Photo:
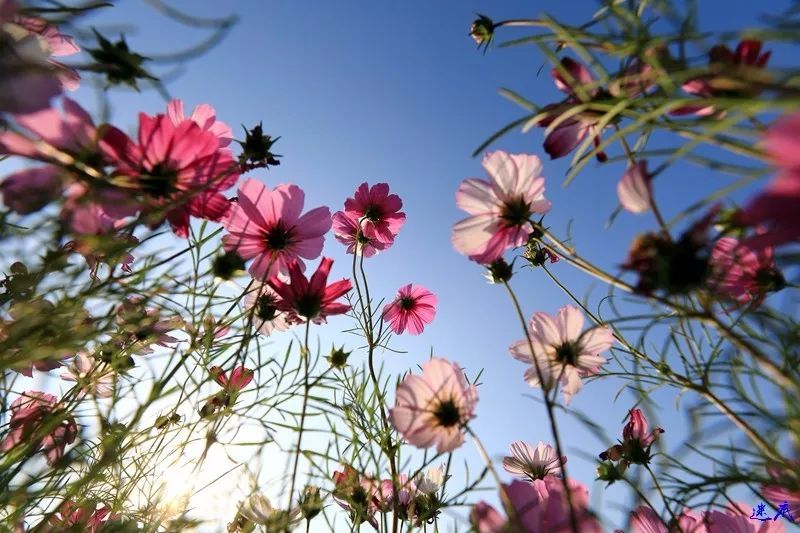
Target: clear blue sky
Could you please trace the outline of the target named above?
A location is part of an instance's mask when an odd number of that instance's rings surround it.
[[[283,158],[280,168],[250,174],[270,185],[292,181],[306,190],[308,206],[329,205],[335,211],[362,181],[387,181],[404,200],[407,222],[393,249],[368,261],[373,294],[390,297],[398,287],[409,282],[421,284],[439,294],[438,317],[421,338],[400,337],[395,346],[408,354],[384,356],[390,368],[399,372],[423,362],[430,352],[459,361],[471,374],[485,367],[475,428],[492,454],[501,457],[513,440],[551,441],[542,407],[524,395],[540,395],[522,380],[524,366],[509,356],[506,347],[522,335],[505,291],[484,281],[481,269],[456,253],[449,242],[451,225],[463,216],[454,203],[454,194],[462,178],[485,176],[478,160],[469,154],[495,130],[521,115],[521,109],[497,95],[498,86],[513,88],[538,104],[562,98],[553,85],[543,58],[533,46],[479,52],[466,34],[476,11],[496,19],[534,17],[545,10],[560,20],[577,23],[588,20],[597,3],[586,0],[531,1],[415,0],[401,2],[353,0],[304,2],[254,0],[225,2],[182,1],[173,4],[198,15],[239,14],[240,22],[224,42],[205,56],[187,65],[187,70],[168,85],[172,94],[185,100],[187,108],[207,101],[236,132],[239,124],[252,125],[262,119],[266,132],[282,137],[276,147]],[[515,133],[499,141],[494,148],[533,153],[545,158],[546,194],[554,206],[546,222],[562,237],[571,220],[575,246],[586,256],[609,268],[623,261],[633,234],[654,226],[651,216],[620,215],[611,231],[603,228],[616,203],[615,185],[623,170],[621,163],[604,167],[592,164],[569,188],[561,187],[569,159],[550,162],[542,149],[542,130],[534,130],[525,136]],[[140,1],[126,1],[91,22],[127,24],[138,29],[125,32],[134,48],[146,55],[181,48],[207,34],[165,20]],[[676,168],[654,186],[668,218],[691,199],[730,180],[689,166]],[[610,381],[592,383],[574,398],[572,406],[587,413],[616,437],[632,400],[628,395],[612,400],[620,384]],[[621,492],[592,485],[595,466],[578,455],[594,455],[611,443],[597,441],[569,418],[560,417],[571,475],[590,486],[602,512],[602,499]],[[552,312],[569,301],[541,272],[525,272],[514,280],[527,314],[540,310]],[[735,29],[749,24],[758,7],[744,0],[708,0],[700,3],[703,28]],[[155,92],[115,94],[113,120],[124,129],[133,127],[136,111],[160,112],[165,104]],[[561,263],[554,270],[580,295],[587,294],[592,281]],[[334,275],[348,275],[342,247],[329,237],[325,253],[337,259]],[[661,422],[670,437],[683,422],[683,418],[666,412]],[[335,320],[322,336],[325,345],[343,321]],[[476,465],[478,458],[471,444],[459,452]],[[595,287],[593,304],[605,293],[604,287]],[[668,411],[674,406],[667,395],[662,403]],[[718,18],[724,6],[725,21]],[[91,94],[81,98],[91,104]]]

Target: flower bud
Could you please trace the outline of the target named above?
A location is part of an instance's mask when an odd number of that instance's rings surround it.
[[[478,18],[471,25],[469,34],[479,47],[483,46],[488,48],[493,38],[493,34],[495,26],[491,19],[483,15],[478,14]]]
[[[260,123],[250,130],[245,129],[246,136],[244,141],[237,141],[243,150],[239,157],[240,164],[249,168],[259,168],[279,165],[280,163],[277,158],[281,156],[271,153],[272,147],[279,138],[273,138],[269,135],[264,135],[262,124]]]
[[[331,367],[340,369],[345,367],[349,357],[352,352],[344,350],[344,346],[338,348],[332,347],[331,351],[327,359]]]
[[[244,261],[239,254],[234,251],[226,252],[218,256],[213,260],[212,269],[214,276],[223,280],[229,280],[239,275],[244,273],[245,267]]]
[[[302,516],[307,520],[310,520],[320,513],[323,507],[323,501],[318,487],[308,485],[305,487],[304,491],[300,499],[299,504]]]
[[[503,283],[508,281],[512,278],[513,272],[513,264],[508,264],[502,257],[488,265],[488,270],[486,277],[490,283]]]

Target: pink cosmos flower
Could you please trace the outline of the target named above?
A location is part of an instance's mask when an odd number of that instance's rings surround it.
[[[39,530],[50,533],[69,531],[81,531],[87,533],[97,533],[107,526],[108,523],[116,519],[118,515],[111,513],[111,509],[104,506],[96,510],[96,504],[92,503],[85,503],[81,505],[77,505],[69,501],[64,501],[54,515],[50,517],[47,524],[42,526]]]
[[[539,441],[535,448],[527,442],[517,441],[511,444],[511,455],[503,458],[503,466],[507,473],[532,481],[544,478],[549,475],[560,477],[562,473],[561,463],[566,463],[567,459],[564,455],[560,462],[554,447]]]
[[[712,98],[716,96],[753,95],[759,92],[758,86],[752,87],[748,82],[748,69],[764,69],[772,52],[761,52],[762,42],[754,39],[745,39],[740,42],[733,53],[726,45],[715,45],[709,52],[709,65],[717,72],[708,76],[692,79],[682,85],[682,89],[689,94],[704,98]],[[703,104],[687,104],[673,110],[670,114],[677,115],[693,115],[702,117],[717,114],[717,110],[713,105]]]
[[[55,396],[40,391],[27,391],[18,397],[10,406],[11,414],[8,433],[0,444],[0,451],[8,452],[21,443],[29,446],[33,445],[36,450],[42,449],[50,466],[62,457],[66,446],[74,441],[78,432],[77,426],[73,418],[65,413]],[[39,430],[44,424],[51,424],[51,420],[47,420],[50,416],[57,417],[61,420],[48,434],[43,436]]]
[[[361,232],[366,239],[380,244],[381,250],[385,250],[392,245],[405,220],[405,213],[400,211],[403,204],[399,196],[389,192],[389,185],[385,183],[378,183],[370,186],[365,182],[360,185],[352,198],[346,198],[344,206],[344,213],[359,222]]]
[[[384,512],[390,511],[394,508],[395,500],[399,510],[407,512],[409,504],[411,504],[417,491],[414,481],[409,479],[408,475],[404,474],[398,474],[397,484],[398,488],[396,497],[394,490],[394,486],[391,479],[382,480],[380,483],[380,510]]]
[[[333,471],[334,488],[332,495],[337,504],[348,512],[353,525],[357,526],[364,522],[369,522],[377,531],[378,523],[374,516],[381,505],[381,494],[379,485],[371,477],[362,475],[350,465],[344,465],[343,471]]]
[[[644,506],[638,506],[631,514],[631,533],[670,533],[673,531],[679,531],[682,533],[708,533],[703,517],[686,508],[678,517],[677,529],[667,529],[663,521],[650,507]]]
[[[509,349],[513,357],[531,365],[524,377],[532,387],[544,387],[547,391],[559,380],[566,404],[582,387],[581,377],[594,375],[607,360],[599,354],[611,348],[613,341],[613,332],[609,327],[602,326],[583,331],[584,319],[583,314],[575,307],[568,305],[558,310],[555,317],[543,312],[534,313],[530,321],[529,328],[530,340],[524,339],[511,345]],[[536,361],[545,383],[541,383],[536,367]]]
[[[710,261],[711,272],[709,282],[712,289],[723,297],[737,302],[741,304],[753,303],[758,306],[769,291],[781,288],[784,284],[783,278],[775,265],[773,248],[769,246],[754,249],[732,237],[724,237],[717,240],[711,252]]]
[[[238,393],[253,380],[253,370],[249,369],[242,365],[232,370],[229,377],[220,366],[212,366],[210,370],[211,375],[219,385],[229,391]]]
[[[130,296],[117,306],[116,313],[116,321],[122,331],[121,345],[135,354],[143,355],[153,353],[152,344],[163,347],[167,347],[180,341],[168,333],[184,326],[184,321],[178,316],[164,317],[159,309],[144,307],[144,298],[137,296]]]
[[[533,229],[529,219],[534,213],[543,214],[550,210],[551,204],[544,196],[544,178],[540,176],[543,167],[538,157],[524,154],[510,154],[500,150],[484,155],[482,164],[489,175],[489,181],[472,178],[463,181],[456,194],[456,204],[471,216],[453,225],[452,242],[457,251],[482,264],[489,264],[500,258],[506,250],[525,244]]]
[[[741,503],[736,503],[731,505],[723,510],[716,509],[704,513],[704,520],[708,533],[784,533],[787,529],[782,521],[776,521],[771,519],[763,522],[751,519],[751,510]]]
[[[478,399],[477,388],[467,382],[461,369],[457,364],[441,358],[432,358],[422,364],[422,376],[408,374],[398,386],[396,392],[395,407],[390,410],[390,421],[407,442],[419,448],[425,448],[436,445],[438,453],[453,451],[465,441],[462,431],[463,426],[474,417],[474,412]]]
[[[650,459],[650,447],[664,432],[663,428],[657,427],[648,432],[648,422],[641,409],[635,408],[629,411],[629,419],[622,432],[623,438],[622,443],[613,446],[600,454],[600,458],[604,460],[610,459],[615,460],[623,459],[626,463],[647,464]]]
[[[79,396],[90,395],[99,398],[107,398],[112,397],[114,393],[116,377],[111,367],[105,363],[97,361],[87,353],[82,351],[77,354],[73,360],[67,367],[67,371],[61,374],[61,378],[66,381],[75,382],[79,387]]]
[[[79,87],[81,77],[77,71],[51,58],[54,57],[65,57],[78,54],[81,50],[71,36],[61,33],[57,27],[38,17],[33,17],[18,15],[12,19],[13,24],[18,25],[37,37],[50,57],[49,62],[63,87],[74,92]]]
[[[332,228],[335,238],[341,243],[347,246],[346,253],[353,254],[360,254],[367,258],[373,256],[379,252],[387,249],[390,245],[382,242],[375,237],[368,237],[361,228],[360,221],[357,215],[343,211],[338,211],[332,217]]]
[[[27,169],[13,173],[0,182],[0,192],[3,198],[3,203],[11,210],[22,215],[36,212],[60,197],[63,189],[60,169],[50,166]]]
[[[182,100],[178,99],[173,99],[168,105],[167,110],[167,114],[175,127],[179,126],[183,121],[188,120],[195,122],[202,130],[211,132],[219,141],[219,147],[229,146],[233,139],[233,135],[231,129],[227,124],[216,119],[216,112],[214,108],[208,104],[201,104],[195,107],[190,117],[186,117],[184,111],[184,104]]]
[[[317,269],[310,279],[306,278],[302,271],[298,260],[292,260],[288,266],[290,282],[286,284],[275,276],[268,281],[269,286],[279,295],[278,309],[287,314],[286,320],[291,323],[299,323],[311,320],[317,324],[324,323],[328,316],[346,313],[350,309],[350,305],[336,301],[352,289],[351,282],[345,278],[328,285],[327,280],[333,263],[332,259],[323,257]]]
[[[779,245],[800,240],[800,219],[797,215],[797,206],[800,201],[800,158],[797,154],[800,146],[800,111],[779,120],[768,129],[765,140],[765,149],[780,171],[774,179],[761,193],[751,200],[741,213],[741,222],[752,227],[763,227],[766,231],[749,238],[745,242],[750,248],[759,248]]]
[[[402,334],[407,328],[410,335],[419,335],[423,330],[425,326],[433,321],[436,312],[437,298],[434,294],[423,287],[418,285],[409,284],[399,289],[394,301],[384,307],[382,316],[389,324],[391,329],[397,334]]]
[[[780,480],[786,485],[793,486],[793,488],[776,484],[768,484],[762,485],[761,490],[765,498],[771,503],[777,507],[784,503],[788,504],[790,513],[797,519],[800,519],[800,490],[796,490],[800,485],[800,476],[797,462],[794,462],[793,468],[789,467],[784,470],[779,468],[771,467],[767,469],[770,476],[775,480]]]
[[[566,101],[559,104],[552,104],[541,109],[548,114],[538,121],[537,125],[549,128],[544,144],[544,149],[552,159],[563,157],[576,148],[588,135],[593,138],[595,146],[599,145],[601,133],[597,125],[603,114],[595,111],[585,111],[572,116],[552,127],[555,122],[560,119],[560,115],[570,110],[575,105],[607,96],[607,91],[597,86],[595,79],[586,67],[570,58],[566,57],[561,60],[561,66],[571,75],[572,80],[567,79],[558,68],[553,68],[551,74],[558,89],[568,95]],[[600,162],[605,161],[607,157],[604,152],[599,152],[595,155]]]
[[[487,504],[481,502],[478,509],[471,512],[471,521],[480,533],[499,533],[505,531],[524,531],[528,533],[570,533],[572,529],[569,506],[562,480],[552,476],[529,483],[516,480],[509,484],[502,486],[515,512],[515,523],[501,523],[500,514]],[[568,486],[579,529],[583,533],[602,533],[603,529],[600,523],[588,509],[588,491],[583,485],[573,479],[568,479]]]
[[[273,331],[287,331],[291,325],[287,317],[287,313],[279,309],[280,296],[267,284],[262,284],[258,282],[254,282],[254,286],[246,293],[244,300],[244,305],[247,314],[254,313],[254,323],[256,330],[266,336],[271,335]]]
[[[188,237],[190,215],[217,222],[229,212],[230,203],[222,193],[234,185],[239,177],[238,166],[228,148],[220,147],[219,140],[211,131],[205,130],[193,121],[185,120],[176,126],[166,115],[150,116],[140,112],[139,121],[138,144],[131,140],[121,131],[111,126],[105,131],[101,145],[105,155],[117,166],[117,181],[130,181],[129,185],[139,196],[138,204],[151,228],[156,228],[166,219],[177,236]]]
[[[651,209],[652,201],[652,192],[651,179],[648,173],[646,161],[639,161],[635,165],[629,166],[619,183],[617,187],[617,192],[620,203],[626,210],[636,214],[643,213]]]
[[[272,190],[256,180],[249,179],[239,186],[238,201],[233,204],[229,214],[222,223],[230,233],[222,238],[225,251],[236,251],[244,260],[256,258],[248,270],[256,280],[263,281],[279,273],[288,273],[289,262],[296,259],[301,270],[305,269],[301,258],[313,260],[321,254],[325,235],[331,226],[331,217],[328,207],[318,207],[301,216],[305,197],[303,190],[294,185],[279,185]]]

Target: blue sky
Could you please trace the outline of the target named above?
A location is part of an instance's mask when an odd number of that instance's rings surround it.
[[[587,21],[597,5],[589,1],[439,1],[371,2],[354,0],[303,2],[253,0],[249,1],[172,3],[200,16],[238,14],[240,21],[221,45],[189,64],[167,87],[189,107],[208,102],[233,129],[263,121],[265,132],[282,136],[275,150],[284,156],[278,168],[250,173],[271,186],[292,181],[306,190],[307,206],[328,205],[335,212],[361,182],[385,181],[404,199],[407,221],[393,249],[368,261],[372,293],[390,298],[399,286],[411,282],[424,285],[439,295],[438,317],[421,338],[400,337],[394,347],[408,351],[403,355],[386,354],[383,360],[396,373],[414,367],[433,353],[459,361],[471,375],[484,368],[475,428],[494,457],[501,456],[513,440],[551,441],[543,409],[526,395],[540,395],[523,381],[524,366],[507,355],[507,346],[522,335],[504,289],[486,283],[479,267],[457,254],[449,244],[451,225],[463,216],[453,201],[459,182],[466,177],[485,177],[479,159],[469,155],[489,134],[522,114],[520,108],[497,95],[497,87],[506,86],[541,104],[560,100],[542,56],[534,46],[478,52],[466,33],[477,11],[499,20],[549,13],[560,20],[575,23]],[[611,269],[623,261],[633,235],[655,226],[651,215],[621,214],[610,231],[604,227],[617,203],[615,185],[623,171],[622,164],[592,165],[568,188],[561,187],[570,158],[550,162],[542,148],[541,129],[523,135],[513,133],[495,144],[495,148],[539,155],[544,161],[548,196],[554,206],[546,221],[558,235],[565,236],[570,222],[574,243],[583,255]],[[131,46],[146,55],[181,49],[208,33],[185,28],[155,13],[145,3],[128,1],[88,21],[101,27],[122,24]],[[654,184],[667,219],[688,201],[731,180],[684,164]],[[593,382],[574,398],[572,407],[584,411],[616,438],[632,398],[626,394],[613,401],[620,382]],[[597,502],[621,491],[604,492],[601,485],[592,486],[595,465],[578,457],[595,455],[611,442],[598,442],[569,417],[560,417],[571,475],[589,485]],[[527,315],[536,311],[552,312],[570,301],[541,271],[525,271],[513,280]],[[133,129],[136,111],[160,112],[166,104],[155,91],[112,93],[113,121],[124,129]],[[726,21],[717,20],[720,2],[700,2],[704,28],[735,29],[750,23],[757,8],[748,1],[724,1]],[[591,292],[594,306],[606,290],[562,263],[553,269],[579,296]],[[340,245],[329,236],[324,254],[336,258],[335,277],[348,275],[348,262]],[[669,436],[684,424],[667,394],[661,423]],[[333,331],[345,323],[337,319],[321,333],[324,347],[340,337]],[[475,465],[479,458],[470,444],[459,452]],[[88,106],[95,101],[90,92],[77,93]],[[518,29],[498,37],[522,34]]]

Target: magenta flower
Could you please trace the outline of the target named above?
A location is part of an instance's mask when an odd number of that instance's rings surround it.
[[[563,120],[559,117],[576,105],[607,96],[606,91],[598,86],[592,75],[586,67],[570,58],[566,57],[561,60],[561,65],[571,76],[571,80],[566,78],[559,69],[553,67],[551,74],[557,88],[568,95],[567,99],[562,103],[549,105],[542,109],[547,115],[536,123],[539,127],[547,127],[548,131],[544,144],[544,149],[552,159],[563,157],[576,148],[588,136],[592,136],[595,146],[599,145],[600,130],[597,125],[603,114],[595,111],[584,111]],[[595,155],[600,162],[605,161],[607,156],[604,152],[599,152]]]
[[[436,314],[437,297],[431,292],[421,286],[409,284],[399,288],[395,299],[384,307],[382,316],[384,320],[388,322],[391,329],[397,334],[401,334],[407,329],[411,335],[419,335],[424,329],[425,325],[432,322]]]
[[[214,108],[208,104],[201,104],[195,107],[190,117],[186,117],[184,111],[184,104],[182,100],[178,99],[174,99],[168,104],[167,113],[174,126],[178,126],[187,119],[194,122],[203,130],[212,133],[219,141],[219,147],[227,146],[231,143],[233,136],[231,129],[227,124],[216,119],[216,112]]]
[[[465,440],[461,429],[473,418],[478,399],[477,388],[467,382],[461,369],[457,364],[441,358],[432,358],[422,364],[422,376],[408,374],[398,386],[396,392],[395,407],[390,410],[390,421],[407,442],[419,448],[427,448],[435,445],[439,453],[452,451],[460,446]]]
[[[399,196],[390,193],[388,183],[378,183],[370,187],[366,182],[360,185],[352,198],[346,198],[344,206],[344,213],[357,220],[360,226],[360,231],[367,240],[381,244],[381,250],[385,250],[392,245],[405,220],[405,213],[400,211],[403,204]]]
[[[748,96],[758,94],[759,90],[758,86],[752,86],[748,81],[748,69],[764,69],[772,52],[761,52],[762,42],[754,39],[745,39],[740,42],[733,53],[726,45],[715,45],[709,52],[709,66],[714,68],[715,74],[689,80],[682,85],[682,89],[689,94],[707,99],[717,96],[731,97],[738,94]],[[671,115],[693,115],[701,117],[717,114],[717,109],[711,104],[687,104],[672,110]]]
[[[8,433],[0,444],[0,451],[8,452],[21,443],[34,447],[36,451],[42,448],[49,466],[63,457],[66,446],[74,441],[78,432],[77,426],[72,416],[66,414],[55,396],[40,391],[26,391],[10,405],[11,415]],[[46,424],[51,424],[50,416],[59,418],[60,422],[46,435],[41,435],[41,428]]]
[[[518,477],[532,481],[544,478],[549,475],[562,476],[561,462],[566,463],[567,459],[564,455],[560,463],[557,453],[553,447],[540,441],[535,448],[527,442],[517,441],[511,444],[511,455],[503,458],[503,467],[507,472]]]
[[[287,331],[291,325],[287,317],[287,313],[279,309],[280,296],[267,284],[262,284],[258,282],[254,282],[254,286],[246,293],[244,300],[244,305],[247,314],[253,313],[253,323],[257,331],[266,336],[271,335],[273,331]]]
[[[248,270],[256,280],[265,281],[278,273],[288,273],[290,261],[297,260],[300,270],[304,269],[302,258],[312,260],[321,254],[325,235],[331,226],[331,217],[328,207],[319,207],[301,215],[306,194],[296,185],[279,185],[272,190],[256,180],[248,179],[238,188],[238,199],[233,205],[228,216],[221,222],[230,233],[222,238],[225,251],[236,251],[244,260],[256,258]]]
[[[800,156],[797,155],[800,147],[800,112],[782,118],[769,128],[766,135],[765,149],[780,171],[771,183],[744,208],[741,214],[741,223],[755,227],[762,227],[766,230],[746,240],[746,245],[752,248],[759,248],[769,246],[776,246],[800,239],[800,219],[797,215],[797,206],[800,201]]]
[[[783,287],[785,283],[781,274],[775,265],[773,248],[769,246],[754,249],[733,237],[724,237],[717,240],[711,252],[710,261],[711,272],[709,280],[710,288],[724,298],[733,300],[741,304],[746,304],[751,302],[755,305],[759,305],[769,291],[777,290]]]
[[[636,214],[643,213],[651,209],[652,203],[652,193],[651,178],[647,170],[647,161],[641,161],[633,165],[629,166],[619,183],[617,187],[617,192],[620,203],[622,207],[631,212]]]
[[[621,459],[628,464],[648,464],[650,460],[650,449],[652,445],[665,431],[658,426],[651,431],[648,430],[648,422],[642,411],[637,408],[629,410],[629,419],[622,432],[623,438],[620,444],[614,445],[599,455],[602,460],[617,460]]]
[[[188,237],[190,215],[217,222],[229,212],[230,203],[221,193],[234,185],[239,177],[238,166],[228,148],[220,147],[218,138],[211,132],[203,129],[193,121],[186,120],[175,126],[168,116],[160,114],[152,117],[140,112],[139,117],[138,145],[121,131],[111,126],[105,131],[101,145],[106,156],[117,165],[118,181],[130,181],[129,185],[140,197],[138,205],[151,227],[156,228],[166,219],[177,236]]]
[[[489,264],[499,259],[506,250],[525,244],[533,230],[530,218],[533,214],[544,214],[550,210],[551,204],[544,196],[545,180],[540,175],[542,167],[539,157],[522,154],[509,154],[500,150],[484,155],[482,164],[489,175],[489,181],[472,178],[463,181],[456,194],[456,202],[459,208],[467,212],[470,216],[454,225],[451,240],[457,251],[482,264]]]
[[[534,313],[530,321],[529,328],[530,340],[524,339],[513,344],[509,347],[512,357],[531,365],[524,376],[532,387],[543,387],[548,391],[559,378],[566,404],[582,387],[581,377],[595,375],[607,360],[599,354],[611,348],[613,341],[613,333],[609,327],[602,326],[583,331],[584,319],[583,314],[575,307],[568,305],[559,309],[555,317],[543,312]],[[545,383],[541,383],[536,367],[536,361]]]
[[[500,533],[506,531],[524,531],[528,533],[570,533],[572,529],[569,503],[561,480],[553,476],[549,476],[541,480],[536,480],[530,483],[516,480],[502,486],[515,512],[515,523],[506,523],[495,509],[484,502],[480,502],[470,515],[472,523],[480,533]],[[576,480],[568,479],[568,486],[580,533],[602,533],[603,529],[600,523],[588,509],[588,490]]]
[[[233,369],[229,377],[220,366],[211,366],[210,373],[217,383],[228,391],[238,393],[253,380],[253,370],[249,369],[242,365]]]
[[[271,278],[268,282],[269,286],[279,295],[278,309],[287,313],[287,321],[291,323],[299,323],[307,321],[312,321],[318,324],[325,322],[328,316],[346,313],[351,307],[347,304],[336,301],[352,289],[351,282],[345,278],[328,285],[327,281],[333,261],[331,258],[323,257],[317,269],[310,279],[306,278],[302,271],[298,260],[293,260],[288,264],[290,282],[286,283],[275,277]]]

